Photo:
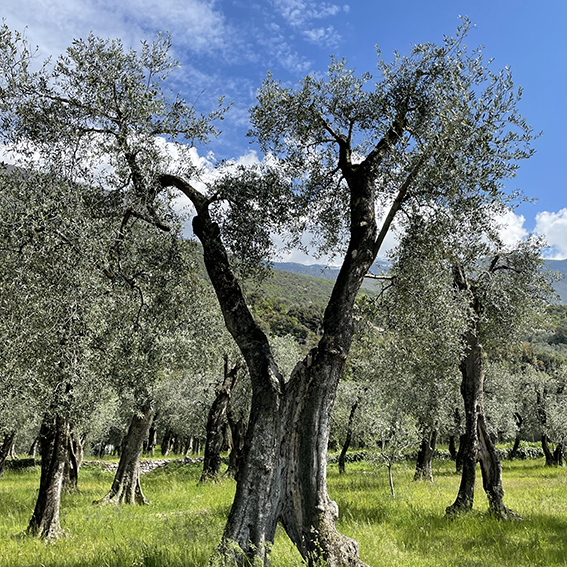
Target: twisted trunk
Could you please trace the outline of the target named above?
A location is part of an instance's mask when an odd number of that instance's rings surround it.
[[[68,458],[69,436],[69,426],[67,420],[59,415],[54,416],[45,416],[42,423],[39,436],[39,441],[42,461],[41,470],[40,486],[37,501],[27,530],[29,534],[49,540],[54,540],[62,534],[59,517],[61,497],[63,485],[65,464]]]
[[[310,565],[322,560],[331,566],[362,566],[356,542],[339,534],[334,527],[339,511],[326,492],[326,452],[329,435],[329,420],[339,378],[349,351],[353,333],[352,310],[360,286],[375,257],[375,248],[383,235],[377,239],[372,186],[368,173],[359,168],[359,177],[348,182],[357,186],[351,196],[351,241],[324,317],[323,336],[318,345],[295,369],[286,384],[274,360],[267,338],[251,316],[221,240],[219,226],[210,219],[207,200],[178,179],[166,178],[187,193],[195,205],[198,213],[193,222],[194,231],[203,244],[205,264],[219,301],[227,327],[236,341],[247,364],[252,384],[252,407],[245,440],[235,497],[218,552],[221,562],[242,564],[248,561],[267,564],[278,521]]]
[[[119,465],[111,489],[99,503],[104,504],[148,504],[141,487],[140,480],[140,460],[144,442],[147,437],[153,415],[153,409],[149,406],[145,406],[140,413],[133,416],[126,436],[124,440]]]
[[[338,533],[334,526],[339,511],[326,492],[326,453],[329,436],[329,420],[338,382],[351,346],[353,331],[353,307],[357,293],[413,183],[426,158],[425,152],[418,158],[402,183],[378,234],[375,216],[375,184],[378,164],[403,137],[409,107],[406,98],[398,107],[392,125],[362,163],[353,164],[349,138],[337,135],[328,127],[339,148],[338,166],[348,187],[350,214],[350,237],[347,251],[324,315],[322,337],[319,343],[293,371],[289,382],[285,382],[274,360],[267,338],[255,321],[246,305],[241,289],[231,268],[218,225],[211,219],[209,207],[212,202],[179,177],[163,174],[159,180],[163,187],[176,186],[191,200],[197,213],[193,220],[193,229],[203,246],[205,265],[218,299],[227,328],[236,342],[248,367],[252,386],[251,411],[235,496],[218,553],[222,564],[237,563],[267,564],[278,520],[309,565],[325,562],[329,567],[362,566],[356,542]]]

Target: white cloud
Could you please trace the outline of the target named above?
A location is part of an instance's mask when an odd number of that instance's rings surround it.
[[[546,211],[541,212],[536,215],[536,225],[535,232],[540,235],[544,236],[550,248],[549,256],[554,259],[563,259],[567,258],[567,207],[555,213]]]
[[[497,220],[499,227],[499,235],[504,245],[508,247],[512,247],[524,239],[528,236],[528,231],[524,228],[525,218],[523,215],[516,215],[513,211],[509,210]]]
[[[332,26],[325,28],[317,28],[303,31],[303,36],[312,44],[334,48],[337,46],[340,40],[340,36]]]
[[[308,42],[319,46],[329,48],[336,48],[340,41],[341,37],[333,26],[313,26],[312,22],[324,19],[334,17],[342,13],[346,13],[350,10],[348,5],[341,6],[324,2],[317,2],[310,0],[272,0],[272,4],[277,12],[281,15],[289,26],[300,33],[304,38]]]

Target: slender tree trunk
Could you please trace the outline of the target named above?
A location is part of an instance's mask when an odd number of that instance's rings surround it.
[[[11,448],[12,448],[15,442],[16,433],[17,432],[13,431],[5,434],[2,445],[0,449],[0,477],[4,473],[6,461],[11,452]]]
[[[459,438],[459,446],[457,454],[455,460],[456,468],[456,472],[458,473],[462,472],[463,464],[463,458],[466,445],[466,434],[462,434]]]
[[[161,452],[163,457],[168,456],[171,450],[172,445],[173,435],[171,431],[167,430],[166,431],[162,440],[161,445]]]
[[[127,434],[124,440],[120,461],[110,492],[99,502],[103,504],[148,504],[141,488],[140,479],[140,460],[144,441],[147,437],[153,414],[153,409],[149,406],[145,406],[140,415],[135,414],[132,418]]]
[[[36,455],[37,447],[39,443],[39,436],[37,436],[33,441],[28,452],[28,456],[34,459],[35,459]]]
[[[29,534],[51,540],[55,539],[60,536],[62,532],[59,519],[60,505],[64,476],[64,471],[69,445],[69,426],[67,420],[59,415],[53,417],[44,417],[39,435],[41,455],[42,459],[40,485],[38,496],[32,517],[27,530]]]
[[[488,498],[490,511],[502,519],[507,519],[518,516],[506,507],[503,500],[504,494],[502,487],[502,467],[494,446],[487,430],[483,406],[484,365],[483,359],[484,355],[482,346],[478,339],[478,329],[467,332],[467,353],[460,365],[462,376],[461,391],[464,401],[466,421],[466,437],[464,445],[462,477],[456,501],[446,510],[447,514],[466,512],[472,509],[474,498],[474,486],[476,475],[476,461],[480,460],[483,479],[483,486]]]
[[[449,444],[448,449],[452,460],[456,462],[457,456],[457,450],[455,442],[455,435],[451,435],[449,438]]]
[[[339,458],[338,465],[340,474],[345,474],[346,471],[345,466],[347,452],[350,446],[352,438],[352,433],[354,421],[354,417],[360,400],[356,400],[356,402],[352,405],[348,420],[347,429],[345,440]]]
[[[564,462],[563,453],[563,444],[559,443],[558,445],[557,443],[555,450],[553,454],[554,464],[557,466],[563,466]]]
[[[425,432],[421,442],[417,457],[416,468],[413,481],[426,480],[433,482],[432,465],[432,459],[435,451],[438,432],[436,428]]]
[[[216,396],[211,407],[209,412],[206,430],[207,431],[203,467],[200,482],[218,479],[220,474],[221,458],[221,453],[225,440],[225,433],[228,422],[227,413],[230,401],[232,391],[235,386],[237,381],[240,364],[236,365],[230,370],[228,356],[225,356],[224,371],[224,376],[223,381],[216,390]]]
[[[233,415],[230,406],[227,415],[231,432],[232,446],[229,456],[229,465],[225,474],[230,477],[237,479],[244,448],[244,442],[247,425],[244,418],[236,419]]]
[[[395,499],[395,493],[393,480],[392,469],[392,463],[390,463],[387,468],[388,468],[388,472],[389,482],[392,498]]]
[[[541,437],[541,443],[545,458],[545,466],[550,467],[554,465],[554,459],[553,454],[549,446],[549,439],[546,433],[543,433]]]
[[[194,437],[193,439],[192,452],[194,455],[198,455],[200,451],[201,445],[201,439],[198,437]]]
[[[514,443],[512,450],[510,454],[510,459],[513,459],[517,457],[522,435],[522,430],[523,418],[517,411],[514,415],[515,421],[516,421],[517,431]]]
[[[153,417],[151,426],[148,433],[148,437],[144,444],[144,452],[154,457],[155,449],[157,442],[157,430],[155,426],[156,421],[158,416],[157,412]]]

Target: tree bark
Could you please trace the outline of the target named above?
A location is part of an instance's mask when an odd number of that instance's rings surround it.
[[[425,432],[422,438],[417,457],[416,468],[413,481],[426,480],[433,482],[432,465],[432,459],[435,451],[438,432],[436,428]]]
[[[59,415],[48,417],[44,417],[39,434],[41,455],[42,459],[40,485],[38,496],[32,517],[27,530],[29,534],[50,540],[56,539],[62,533],[59,516],[65,464],[66,463],[69,444],[69,426],[67,420]]]
[[[451,435],[449,438],[449,442],[448,449],[452,460],[456,462],[457,456],[457,451],[455,441],[455,435]]]
[[[244,441],[247,425],[244,418],[236,419],[229,406],[227,417],[231,432],[232,446],[229,456],[229,463],[228,468],[225,474],[230,477],[238,479],[238,474],[242,460],[242,458],[244,447]]]
[[[232,369],[229,369],[229,358],[225,355],[224,372],[223,382],[216,388],[216,396],[210,409],[206,429],[206,438],[203,467],[200,482],[204,482],[218,479],[220,474],[221,458],[221,453],[225,440],[225,433],[228,422],[227,413],[233,389],[237,383],[240,364],[236,364]]]
[[[123,447],[117,471],[110,492],[98,503],[105,504],[148,504],[141,487],[140,480],[140,458],[142,453],[144,441],[147,437],[153,414],[153,409],[149,406],[145,406],[140,414],[135,414],[132,418],[128,431],[123,443]]]
[[[513,447],[510,453],[510,459],[515,459],[517,456],[521,440],[522,434],[523,417],[517,412],[515,412],[514,417],[516,422],[517,430]]]
[[[541,443],[545,458],[545,466],[550,467],[554,465],[554,459],[553,454],[549,446],[549,438],[546,433],[543,433],[541,437]]]
[[[557,444],[553,455],[554,463],[557,466],[563,466],[564,462],[563,453],[563,446],[560,442],[559,444]]]
[[[144,443],[143,451],[147,454],[154,456],[155,450],[157,443],[157,430],[155,426],[156,421],[158,416],[157,412],[152,419],[152,423],[149,430],[147,439]]]
[[[11,450],[15,442],[16,432],[12,431],[5,434],[2,445],[0,449],[0,477],[4,473],[6,461],[11,452]]]
[[[174,439],[174,435],[171,431],[167,430],[164,435],[161,445],[161,452],[164,457],[169,455],[171,451]]]
[[[35,437],[30,448],[28,452],[28,456],[34,459],[35,459],[36,455],[37,447],[39,443],[39,436],[38,436],[36,437]]]
[[[455,460],[456,468],[456,472],[458,473],[462,472],[463,464],[463,457],[465,449],[466,443],[466,434],[462,434],[459,438],[459,447],[456,456]]]
[[[350,446],[352,438],[352,433],[355,413],[359,403],[359,400],[355,400],[357,401],[352,405],[348,420],[347,429],[345,440],[339,458],[338,465],[340,474],[345,474],[346,471],[345,466],[347,451]]]

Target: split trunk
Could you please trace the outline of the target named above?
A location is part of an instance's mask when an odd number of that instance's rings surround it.
[[[518,516],[514,512],[506,507],[503,500],[504,496],[502,485],[502,467],[493,442],[489,434],[484,414],[483,401],[484,369],[484,352],[478,338],[478,329],[467,332],[467,352],[460,365],[462,377],[461,390],[465,407],[466,429],[465,437],[462,441],[463,454],[461,483],[456,501],[447,510],[447,514],[451,514],[470,511],[474,501],[474,487],[476,476],[476,462],[480,461],[484,489],[488,498],[490,511],[500,518],[509,519]]]

